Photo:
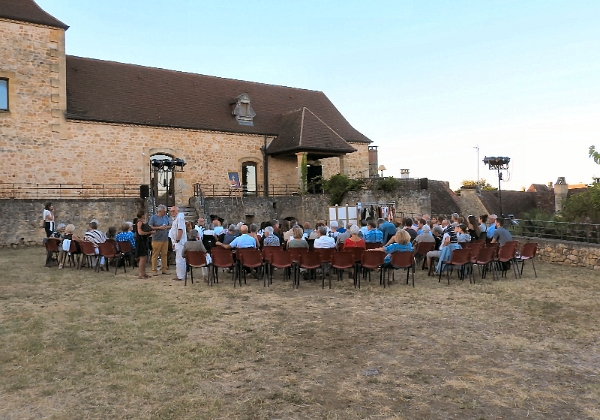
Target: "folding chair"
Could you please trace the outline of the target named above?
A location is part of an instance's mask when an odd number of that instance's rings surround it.
[[[193,268],[200,268],[207,267],[211,266],[207,262],[206,253],[202,251],[186,251],[185,257],[186,263],[186,272],[184,280],[184,286],[188,285],[187,284],[187,276],[188,270],[190,273],[191,283],[194,284],[193,273]],[[209,284],[212,286],[211,276],[209,274]]]
[[[101,256],[105,258],[106,271],[109,271],[110,262],[111,258],[115,263],[115,275],[117,274],[118,268],[118,262],[122,259],[124,263],[124,258],[122,254],[116,250],[116,246],[114,242],[105,242],[98,244],[98,251],[99,249],[98,258],[100,262]],[[100,271],[100,264],[98,263],[96,266],[96,271]],[[123,264],[124,272],[126,273],[125,263]]]
[[[415,254],[411,251],[407,251],[403,252],[395,252],[391,254],[391,260],[390,265],[392,272],[392,277],[396,269],[403,269],[407,270],[406,284],[408,284],[410,272],[412,267],[412,286],[415,287],[415,265],[416,267]],[[387,279],[388,281],[388,287],[389,285],[389,271],[388,273]],[[384,281],[384,288],[385,286],[385,279]]]
[[[522,277],[524,265],[527,260],[531,261],[534,272],[535,277],[537,278],[537,274],[535,266],[534,261],[537,251],[538,243],[529,242],[524,244],[521,249],[520,255],[516,259],[517,262],[521,262],[521,268],[520,273]]]
[[[312,251],[300,254],[299,263],[299,267],[313,272],[316,274],[316,270],[322,267],[321,256],[318,252]],[[296,282],[296,288],[300,287],[299,286],[300,280],[300,276],[299,275]],[[322,270],[322,281],[324,284],[324,275]]]
[[[342,277],[344,271],[355,267],[354,255],[351,252],[344,251],[340,252],[336,252],[332,254],[331,269],[337,269],[338,283]],[[329,287],[331,290],[331,277],[329,277]]]
[[[236,269],[235,264],[231,250],[226,249],[219,246],[217,246],[211,249],[212,265],[212,273],[214,282],[218,283],[218,273],[219,269],[230,269],[232,274],[232,281],[234,281],[234,287],[235,285],[235,278],[234,278]],[[241,279],[240,281],[240,287],[241,285]]]
[[[450,261],[443,261],[442,263],[438,281],[440,282],[443,271],[445,268],[447,272],[448,286],[450,283],[450,276],[448,268],[456,267],[461,269],[457,271],[461,280],[464,280],[464,270],[471,265],[471,249],[454,249],[452,252]],[[472,270],[470,270],[470,284],[474,279]]]
[[[370,283],[371,271],[375,270],[380,269],[380,286],[383,282],[385,288],[385,284],[383,281],[383,270],[382,266],[384,262],[385,256],[385,252],[381,251],[366,251],[362,253],[360,261],[360,267],[361,271],[369,272],[368,273]],[[356,275],[355,283],[355,287],[358,287],[360,290],[360,275]]]

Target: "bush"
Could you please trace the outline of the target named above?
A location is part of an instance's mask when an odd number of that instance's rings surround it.
[[[355,180],[341,174],[337,174],[322,182],[324,192],[330,196],[330,205],[339,205],[347,192],[360,190],[363,186],[364,182],[361,180]]]
[[[392,192],[396,190],[400,187],[401,183],[400,181],[393,177],[386,177],[376,181],[375,188],[377,190],[381,190],[387,192]]]
[[[600,223],[600,185],[597,184],[592,187],[587,188],[586,191],[575,194],[565,200],[563,210],[560,215],[561,221],[572,222],[595,223]]]

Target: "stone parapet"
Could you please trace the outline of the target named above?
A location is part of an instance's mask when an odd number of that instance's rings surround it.
[[[600,270],[600,245],[585,243],[540,238],[522,237],[516,236],[513,238],[522,244],[528,242],[534,242],[538,243],[538,249],[537,253],[538,257],[544,261],[575,267],[582,267],[595,270]]]

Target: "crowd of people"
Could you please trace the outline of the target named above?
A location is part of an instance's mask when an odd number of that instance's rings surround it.
[[[432,242],[434,249],[427,253],[425,266],[429,268],[434,258],[444,260],[453,249],[459,248],[461,243],[475,241],[498,242],[500,246],[513,239],[510,232],[503,227],[505,220],[494,215],[464,216],[454,213],[450,218],[431,217],[427,214],[415,218],[405,217],[400,223],[381,218],[361,220],[359,225],[348,222],[343,225],[334,220],[329,223],[323,220],[318,221],[314,227],[308,222],[300,223],[296,220],[272,220],[257,224],[232,223],[224,227],[224,219],[211,214],[209,223],[201,216],[195,224],[185,221],[184,216],[175,205],[169,209],[170,217],[164,205],[158,205],[156,213],[147,220],[144,210],[139,212],[133,222],[123,222],[118,233],[116,227],[109,227],[106,233],[99,231],[97,219],[91,221],[83,237],[75,235],[75,226],[60,224],[54,227],[54,206],[47,202],[43,214],[47,235],[64,240],[92,242],[98,254],[98,244],[108,241],[127,242],[131,245],[131,254],[138,264],[138,278],[150,278],[146,272],[147,258],[151,255],[151,275],[168,275],[170,250],[174,252],[175,272],[174,280],[181,281],[186,277],[186,251],[206,251],[209,264],[211,247],[222,247],[227,249],[276,247],[313,249],[326,248],[336,248],[340,250],[351,248],[373,249],[386,252],[385,264],[389,264],[393,252],[413,251],[422,242]],[[68,248],[60,247],[59,268],[63,267]],[[99,259],[98,263],[103,265],[103,261]]]

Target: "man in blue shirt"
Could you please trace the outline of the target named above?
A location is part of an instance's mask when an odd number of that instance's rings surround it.
[[[378,229],[374,220],[370,220],[367,222],[367,226],[368,230],[366,234],[363,239],[364,239],[366,243],[382,243],[383,245],[383,233]]]
[[[494,232],[496,228],[495,224],[497,217],[495,214],[492,214],[488,216],[488,220],[490,224],[487,231],[487,240],[485,241],[490,242],[494,236]]]
[[[383,236],[383,244],[387,244],[389,240],[390,239],[395,235],[397,230],[395,226],[395,225],[388,221],[386,221],[382,218],[379,218],[378,221],[379,230],[382,232]]]
[[[248,226],[242,225],[240,228],[240,236],[236,237],[230,244],[224,244],[221,242],[217,241],[216,245],[222,246],[222,247],[227,249],[236,248],[257,248],[258,246],[256,239],[249,235],[248,234]]]

